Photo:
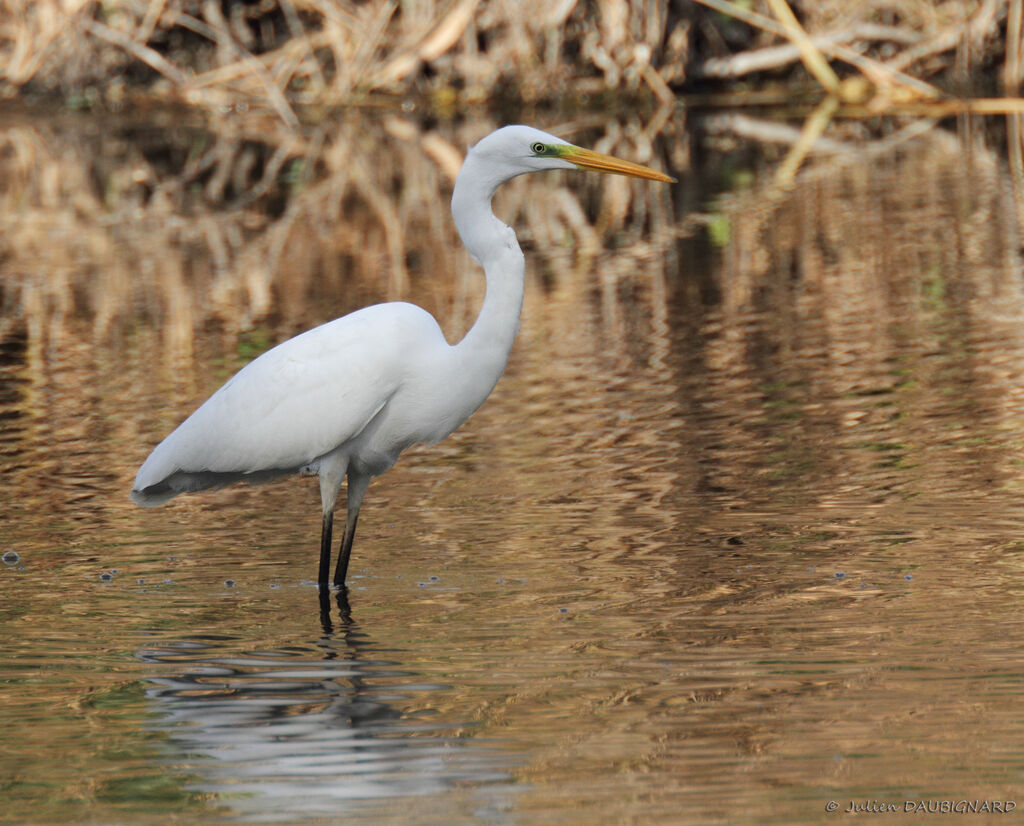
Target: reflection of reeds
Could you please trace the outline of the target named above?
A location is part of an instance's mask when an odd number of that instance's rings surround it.
[[[550,397],[517,376],[517,363],[567,389],[576,412],[524,417],[548,421],[546,435],[580,451],[529,450],[530,454],[585,455],[598,431],[622,463],[636,462],[646,443],[637,421],[659,433],[644,480],[650,501],[671,499],[673,489],[712,489],[743,498],[752,466],[779,489],[813,476],[837,497],[848,480],[871,478],[880,451],[893,451],[887,484],[897,491],[950,484],[940,459],[948,436],[926,426],[933,419],[970,431],[944,370],[960,371],[995,440],[977,465],[1016,485],[1017,475],[998,453],[1016,422],[1024,345],[1016,334],[1024,300],[1004,271],[1018,269],[1014,199],[996,156],[977,144],[969,155],[947,134],[934,129],[880,154],[859,156],[847,146],[796,176],[789,190],[766,183],[724,204],[717,217],[720,251],[704,265],[672,252],[672,239],[691,218],[675,213],[673,193],[612,177],[526,176],[502,188],[494,206],[516,228],[530,259],[523,332],[509,373],[488,409],[517,420],[525,415],[501,388],[518,386],[528,408]],[[350,117],[305,138],[269,134],[264,143],[227,124],[221,134],[172,130],[153,145],[113,125],[99,141],[73,124],[11,124],[0,134],[8,186],[1,196],[4,336],[23,330],[38,383],[58,363],[90,375],[89,352],[147,366],[146,386],[131,395],[177,400],[144,435],[131,432],[138,420],[118,424],[118,439],[140,445],[180,416],[246,357],[286,336],[364,304],[392,298],[412,299],[435,314],[452,340],[462,335],[476,312],[484,286],[478,269],[462,251],[448,215],[447,199],[462,147],[492,128],[488,122],[425,132],[409,120]],[[551,127],[599,149],[657,164],[651,145],[684,143],[682,122],[672,117],[643,125],[606,125],[602,134],[565,125]],[[659,470],[662,457],[676,453],[691,457],[685,469]],[[638,418],[613,428],[612,398]],[[215,371],[190,368],[193,346],[203,364],[223,362]],[[986,360],[964,361],[966,350],[987,353]],[[593,380],[606,389],[604,398],[589,393]]]
[[[728,212],[731,231],[721,275],[722,300],[709,319],[706,360],[729,394],[711,393],[715,440],[738,454],[761,453],[778,481],[832,487],[834,497],[863,496],[868,482],[879,502],[897,502],[925,491],[933,497],[974,483],[979,491],[993,478],[1016,485],[1020,474],[1005,454],[1021,424],[1024,340],[1019,333],[1024,306],[1012,195],[999,157],[978,145],[966,162],[964,146],[946,133],[935,130],[907,146],[894,161],[875,162],[893,171],[869,174],[862,163],[829,161],[785,197],[771,189],[738,199]],[[717,484],[732,491],[749,487],[741,478],[719,478]],[[891,175],[899,176],[899,190],[890,189]]]
[[[154,142],[114,126],[101,135],[18,123],[1,132],[8,184],[0,200],[5,231],[0,244],[35,338],[59,343],[67,322],[87,320],[99,341],[130,327],[140,313],[158,322],[167,353],[188,356],[195,331],[215,322],[230,333],[269,320],[288,333],[380,297],[418,299],[461,332],[475,308],[482,280],[463,255],[448,214],[447,201],[461,155],[454,147],[471,143],[492,125],[470,124],[457,136],[420,132],[412,123],[392,118],[382,122],[342,121],[301,140],[285,132],[276,143],[259,143],[227,129],[219,134],[174,131]],[[667,233],[666,214],[637,201],[638,190],[612,178],[598,193],[597,204],[588,204],[559,182],[515,182],[500,199],[505,216],[534,235],[544,255],[561,245],[567,233],[588,249],[597,243],[595,233],[618,233],[642,215],[659,221]],[[609,132],[599,147],[649,161],[651,134]],[[529,197],[538,185],[545,188],[546,197]],[[455,290],[447,279],[459,275]]]

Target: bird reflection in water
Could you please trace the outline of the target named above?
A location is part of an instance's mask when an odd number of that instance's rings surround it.
[[[448,686],[423,682],[393,659],[381,659],[377,644],[354,621],[344,590],[332,593],[324,590],[319,594],[323,635],[313,642],[269,651],[245,650],[242,640],[221,636],[196,636],[140,652],[142,660],[161,666],[149,679],[148,699],[161,718],[155,727],[166,733],[176,754],[172,762],[196,778],[192,790],[211,795],[244,818],[297,820],[374,807],[394,798],[439,794],[457,785],[472,785],[490,801],[476,800],[475,805],[505,807],[500,800],[509,793],[509,753],[450,733],[466,723],[443,722],[408,709],[425,706],[423,694],[450,691]],[[338,619],[332,619],[332,599],[336,601]]]

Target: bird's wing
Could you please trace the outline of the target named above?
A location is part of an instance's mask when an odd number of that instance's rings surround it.
[[[359,434],[402,385],[410,355],[425,346],[435,346],[443,336],[433,317],[412,304],[390,303],[364,309],[301,334],[268,351],[240,370],[156,448],[140,469],[133,487],[137,492],[179,473],[245,474],[299,469]]]

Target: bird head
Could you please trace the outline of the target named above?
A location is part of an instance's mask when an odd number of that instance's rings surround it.
[[[670,182],[676,180],[653,169],[581,148],[540,130],[522,124],[500,128],[479,141],[468,153],[456,181],[452,197],[452,212],[460,235],[471,257],[482,263],[496,251],[509,247],[508,239],[516,237],[492,213],[490,207],[492,197],[499,186],[512,178],[531,172],[577,168]]]
[[[497,181],[504,181],[525,173],[561,169],[582,169],[637,177],[666,182],[675,182],[674,178],[644,166],[579,147],[553,135],[525,125],[511,125],[499,129],[479,141],[471,150],[471,155],[483,162]]]

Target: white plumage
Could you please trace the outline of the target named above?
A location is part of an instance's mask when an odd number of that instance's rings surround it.
[[[347,520],[334,581],[343,585],[361,501],[370,479],[391,468],[402,451],[415,443],[439,441],[453,431],[484,402],[503,372],[518,326],[523,297],[524,261],[513,231],[494,216],[489,203],[499,184],[525,172],[581,167],[668,181],[672,179],[653,170],[581,149],[529,126],[509,126],[490,134],[469,152],[453,191],[452,212],[460,235],[472,257],[483,266],[488,287],[479,318],[461,342],[450,346],[436,321],[423,309],[401,301],[364,308],[283,342],[244,367],[153,450],[136,475],[131,496],[138,505],[158,505],[178,495],[240,481],[261,482],[289,473],[307,472],[319,475],[323,510],[319,583],[327,583],[334,507],[343,478],[348,477]]]

